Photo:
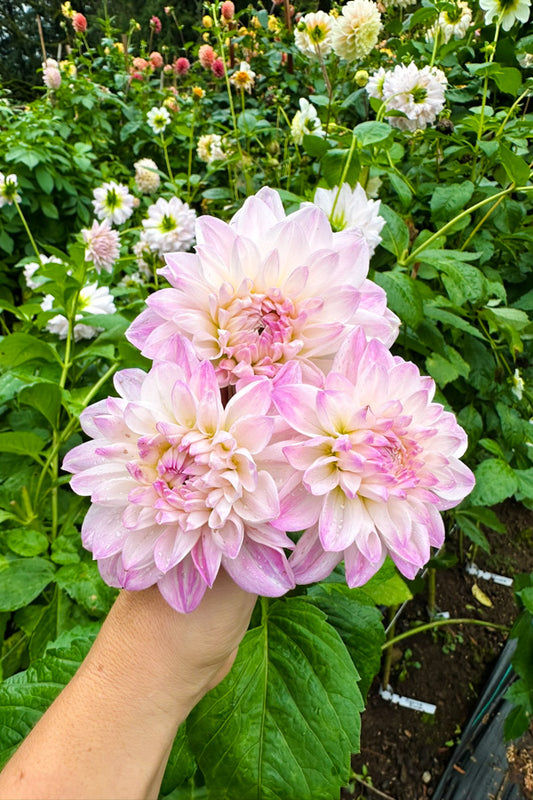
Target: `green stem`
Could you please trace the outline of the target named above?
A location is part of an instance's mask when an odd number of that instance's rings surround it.
[[[469,618],[457,618],[453,619],[446,619],[433,621],[419,626],[396,636],[384,643],[381,648],[383,651],[392,646],[405,639],[415,635],[444,625],[457,624],[472,624],[499,630],[508,633],[510,629],[507,626],[477,619]]]
[[[435,28],[435,32],[433,49],[431,58],[429,66],[432,67],[434,66],[438,50],[439,41],[440,35],[440,29],[437,21]]]
[[[517,99],[510,108],[508,112],[502,122],[498,130],[495,135],[495,139],[499,138],[503,132],[504,128],[514,111],[518,106],[523,99],[529,95],[530,90],[525,90]]]
[[[476,175],[477,165],[477,156],[479,151],[479,147],[483,132],[485,111],[487,98],[489,73],[487,71],[484,80],[479,124],[473,156],[471,179],[474,180]],[[495,31],[494,40],[491,44],[491,48],[488,61],[486,61],[487,65],[493,62],[501,24],[501,19],[498,19]]]
[[[38,260],[39,264],[42,266],[41,256],[37,247],[35,241],[19,204],[15,198],[13,201],[21,219],[25,229]]]
[[[496,202],[486,213],[479,222],[474,228],[460,249],[464,251],[472,239],[490,216],[504,199],[504,196],[501,196]]]
[[[437,239],[464,217],[474,212],[488,203],[498,199],[507,195],[513,191],[520,192],[526,192],[533,191],[533,187],[515,187],[514,184],[508,188],[485,199],[464,210],[441,228],[415,250],[409,256],[405,261],[399,261],[398,263],[404,266],[416,259],[418,255]]]
[[[195,114],[195,110],[193,108],[191,123],[190,134],[190,138],[188,158],[187,185],[187,202],[190,203],[190,183],[192,171],[192,163],[194,143]]]
[[[353,156],[357,139],[355,134],[352,134],[352,139],[346,162],[344,166],[339,185],[332,208],[329,218],[331,222],[334,218],[334,214],[338,201],[342,187],[344,184]]]
[[[382,671],[382,685],[386,688],[390,682],[390,676],[392,661],[392,649],[387,648],[385,652]],[[387,635],[388,637],[387,641],[393,638],[395,627],[395,616],[399,605],[389,607],[388,612],[389,626]]]
[[[162,132],[161,135],[161,141],[164,153],[165,161],[168,174],[170,179],[173,184],[174,182],[173,173],[170,164],[168,154],[168,149],[165,142],[164,137]],[[193,121],[194,119],[194,112],[193,114]]]
[[[428,601],[428,610],[431,618],[435,613],[436,605],[436,568],[428,568],[427,579]]]

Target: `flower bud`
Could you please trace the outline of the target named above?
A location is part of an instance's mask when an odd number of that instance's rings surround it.
[[[354,77],[355,82],[357,86],[361,87],[365,87],[368,82],[369,78],[369,73],[365,70],[357,70]]]
[[[209,28],[213,27],[213,21],[210,15],[204,15],[202,19],[202,23],[204,27]]]

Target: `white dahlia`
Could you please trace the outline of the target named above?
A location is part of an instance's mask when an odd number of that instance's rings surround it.
[[[304,97],[299,100],[300,109],[293,118],[291,125],[291,134],[293,139],[296,144],[301,145],[305,134],[324,137],[325,133],[323,129],[315,107]]]
[[[76,316],[76,320],[82,319],[83,314],[100,315],[107,315],[116,312],[113,298],[108,287],[98,287],[97,283],[87,285],[81,289],[78,300],[78,312]],[[62,339],[66,339],[69,326],[68,320],[62,313],[50,318],[46,326],[47,330]],[[81,323],[75,323],[73,333],[75,341],[93,338],[103,329]],[[41,304],[42,311],[52,311],[54,299],[52,295],[46,295]]]
[[[168,110],[163,106],[161,107],[154,107],[147,113],[147,122],[149,126],[155,134],[162,134],[170,122],[171,120]]]
[[[335,53],[340,57],[350,62],[363,58],[370,53],[377,43],[379,33],[382,27],[381,17],[376,4],[373,0],[350,0],[342,9],[342,14],[334,20],[332,34],[332,46]]]
[[[330,190],[318,188],[315,193],[313,203],[323,210],[328,216],[333,230],[357,229],[362,235],[368,246],[370,258],[381,240],[380,232],[385,224],[385,219],[379,215],[380,201],[369,200],[362,186],[358,183],[353,191],[348,183],[344,183],[339,191],[337,186]]]
[[[332,33],[334,17],[322,11],[307,14],[300,19],[294,33],[295,40],[295,44],[299,51],[311,59],[315,59],[320,55],[325,56],[331,52],[332,46]]]
[[[92,202],[96,215],[99,220],[107,219],[112,223],[119,225],[123,223],[133,214],[135,199],[129,192],[127,186],[119,184],[114,181],[108,181],[93,191],[94,198]]]
[[[144,194],[152,194],[157,191],[160,185],[160,178],[157,165],[151,158],[142,158],[134,164],[135,174],[135,181],[138,191]]]
[[[30,262],[25,265],[23,270],[24,278],[29,289],[34,290],[39,288],[49,280],[46,277],[34,274],[39,270],[41,266],[50,263],[56,263],[60,264],[62,263],[60,259],[54,256],[47,257],[40,253],[40,262]]]
[[[452,38],[460,39],[464,37],[470,26],[472,21],[472,12],[468,4],[462,0],[459,0],[452,8],[451,4],[448,9],[441,12],[435,24],[426,32],[426,40],[433,41],[437,32],[438,31],[444,43],[448,43]]]
[[[209,164],[217,160],[224,160],[226,156],[223,147],[222,136],[212,133],[199,137],[197,144],[197,154],[199,159],[204,162]]]
[[[409,65],[397,65],[391,72],[387,72],[383,81],[382,98],[388,109],[402,112],[405,116],[390,116],[386,115],[391,125],[401,130],[412,131],[423,129],[429,124],[433,123],[445,104],[445,90],[447,83],[446,75],[438,68],[426,66],[420,70],[412,61]]]
[[[148,209],[148,218],[143,221],[143,228],[142,239],[151,251],[161,256],[166,253],[189,250],[194,242],[196,214],[188,205],[175,196],[168,200],[161,198]]]
[[[500,20],[503,30],[508,32],[517,20],[523,23],[528,22],[530,11],[530,0],[480,0],[480,7],[485,13],[485,23],[489,24],[494,21]]]

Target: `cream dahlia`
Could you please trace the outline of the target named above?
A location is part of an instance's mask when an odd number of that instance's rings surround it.
[[[75,320],[81,319],[83,314],[98,315],[106,315],[114,313],[116,309],[108,287],[99,287],[94,283],[86,286],[81,289],[78,300],[78,312]],[[48,331],[56,335],[61,339],[65,339],[68,334],[69,323],[67,318],[62,314],[58,314],[48,320],[46,327]],[[74,324],[73,333],[75,341],[92,338],[98,334],[102,329],[83,323]],[[42,311],[52,311],[54,299],[52,295],[46,295],[41,304]]]
[[[299,102],[300,110],[296,112],[291,123],[291,134],[294,142],[299,145],[302,144],[304,135],[312,135],[322,137],[326,136],[323,129],[315,107],[305,98],[300,98]]]
[[[380,201],[369,200],[364,190],[358,183],[353,191],[348,183],[344,183],[340,189],[336,186],[331,190],[320,188],[316,190],[313,202],[327,214],[333,229],[337,231],[349,228],[355,228],[360,231],[368,246],[370,258],[381,240],[380,232],[385,224],[385,219],[379,215]]]
[[[377,43],[379,33],[382,27],[381,16],[374,0],[350,0],[342,8],[342,13],[334,20],[332,32],[332,46],[336,55],[350,62],[361,59],[370,53]]]
[[[157,191],[160,185],[160,177],[157,165],[151,158],[144,158],[134,163],[135,175],[135,181],[138,191],[144,194],[152,194]]]
[[[525,24],[528,21],[530,12],[530,0],[480,0],[480,7],[485,13],[485,23],[488,24],[499,20],[504,31],[509,31],[517,20]]]
[[[322,11],[307,14],[300,19],[294,31],[295,44],[299,51],[311,59],[316,59],[319,55],[323,57],[329,54],[332,48],[332,32],[334,17]]]

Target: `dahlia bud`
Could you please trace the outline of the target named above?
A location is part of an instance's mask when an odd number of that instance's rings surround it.
[[[73,15],[72,20],[72,25],[75,32],[83,34],[87,28],[87,19],[83,14],[78,12]]]
[[[449,135],[454,132],[454,125],[451,119],[444,117],[440,117],[437,121],[435,126],[438,131],[445,134]]]
[[[165,6],[164,8],[164,12],[167,16],[171,14],[172,10],[172,7],[170,6]]]
[[[368,82],[369,78],[369,73],[365,70],[357,70],[354,77],[354,80],[357,86],[362,87],[366,86]]]
[[[209,28],[213,27],[213,22],[212,18],[208,15],[204,15],[202,19],[202,23],[204,27]]]
[[[221,15],[225,20],[229,20],[233,19],[235,12],[235,6],[232,0],[226,0],[222,3],[221,10]]]

